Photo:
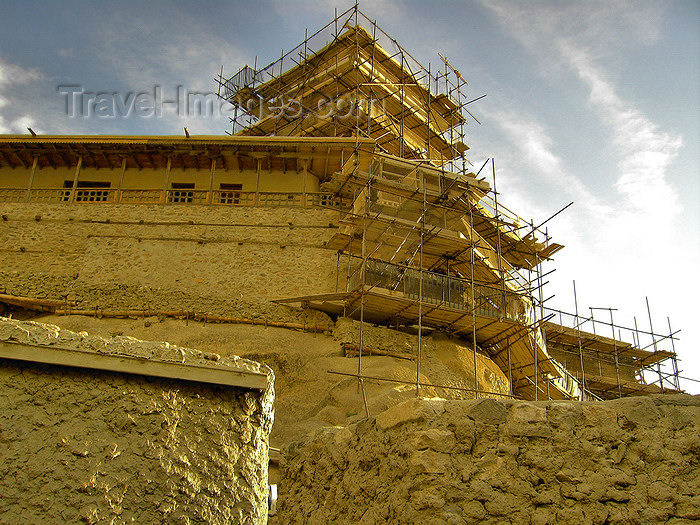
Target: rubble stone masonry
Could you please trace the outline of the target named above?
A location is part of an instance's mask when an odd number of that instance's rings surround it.
[[[54,297],[59,293],[80,300],[73,291],[90,287],[112,287],[116,283],[125,286],[177,291],[200,296],[268,301],[279,298],[335,291],[337,259],[336,252],[324,247],[337,228],[338,212],[319,208],[266,208],[184,205],[126,205],[77,203],[60,205],[33,203],[21,204],[3,203],[0,221],[0,289],[40,297],[50,291]],[[29,275],[41,276],[31,288],[22,291],[22,280]]]
[[[700,396],[658,395],[601,402],[532,402],[485,399],[473,401],[413,399],[349,427],[323,429],[307,441],[290,444],[285,451],[280,488],[278,523],[323,524],[329,523],[516,524],[679,524],[700,520]]]

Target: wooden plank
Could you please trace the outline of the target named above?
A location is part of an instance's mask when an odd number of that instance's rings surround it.
[[[0,294],[0,303],[3,303],[18,306],[29,309],[31,309],[35,307],[53,309],[51,308],[64,307],[75,303],[72,301],[67,301],[29,298],[5,294]]]
[[[47,364],[109,371],[222,385],[251,389],[262,390],[266,388],[268,381],[267,374],[231,367],[224,369],[191,364],[185,364],[126,356],[88,352],[51,346],[0,341],[0,358]]]
[[[278,299],[271,301],[277,303],[296,303],[312,301],[329,301],[344,300],[351,295],[351,292],[335,292],[337,293],[320,294]]]

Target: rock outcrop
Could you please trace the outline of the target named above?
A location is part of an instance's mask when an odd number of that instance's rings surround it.
[[[313,438],[287,446],[282,466],[278,522],[314,524],[337,523],[543,524],[686,523],[700,518],[700,398],[687,395],[662,395],[602,402],[525,402],[521,401],[413,399],[349,427],[334,427],[317,432]]]

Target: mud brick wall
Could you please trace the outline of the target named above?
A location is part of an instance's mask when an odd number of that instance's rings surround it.
[[[491,399],[459,401],[415,398],[350,427],[324,429],[308,440],[289,445],[283,454],[278,523],[344,523],[519,524],[629,524],[686,523],[700,519],[700,397],[687,395],[655,396],[592,403],[501,401]]]
[[[186,205],[71,204],[3,203],[0,208],[0,287],[11,293],[30,275],[35,275],[49,287],[64,294],[76,287],[120,285],[178,291],[210,297],[266,300],[334,291],[336,279],[336,252],[323,247],[337,229],[338,212],[321,209],[229,207]],[[33,297],[41,296],[42,289],[33,289]]]
[[[158,523],[263,524],[267,518],[267,491],[268,438],[272,422],[272,385],[265,392],[247,389],[2,359],[0,363],[0,524],[33,523]],[[0,342],[13,341],[106,353],[224,368],[234,363],[254,371],[268,370],[252,361],[216,356],[161,343],[150,343],[124,337],[105,339],[72,333],[50,325],[0,319]]]

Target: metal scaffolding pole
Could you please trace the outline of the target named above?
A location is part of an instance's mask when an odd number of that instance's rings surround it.
[[[475,249],[473,237],[474,235],[474,227],[473,206],[469,202],[470,224],[471,263],[471,276],[470,280],[471,290],[471,298],[472,302],[471,306],[472,314],[472,330],[474,361],[474,371],[475,397],[479,399],[479,390],[477,350],[476,323],[476,308],[475,281],[474,269],[475,263]]]
[[[614,347],[614,353],[616,372],[617,381],[618,393],[619,398],[622,398],[621,385],[620,372],[619,357],[617,347],[617,341],[615,337],[615,327],[613,317],[613,308],[609,308],[613,341]]]
[[[677,357],[674,340],[672,336],[673,332],[671,326],[670,317],[667,317],[667,319],[669,330],[669,337],[671,341],[672,349],[673,354],[671,358],[672,366],[674,381],[674,387],[680,391],[681,389],[679,381],[679,373],[678,368]]]
[[[581,342],[581,338],[579,322],[578,306],[575,279],[573,285],[575,305],[575,322],[577,334],[579,351],[580,362],[581,372],[581,401],[585,400],[584,399],[584,394],[586,382],[585,377],[585,371],[583,355],[583,351]]]
[[[422,351],[422,318],[423,312],[422,308],[423,302],[423,244],[425,231],[426,199],[426,181],[424,176],[420,178],[423,188],[423,196],[422,211],[420,219],[420,227],[419,278],[419,294],[418,335],[418,348],[416,366],[416,395],[420,397],[420,374]]]
[[[655,338],[653,327],[648,297],[645,297],[650,326],[650,330],[655,353],[658,352],[656,337]],[[657,360],[657,370],[659,378],[659,384],[662,391],[664,393],[663,376],[661,370],[661,362]]]

